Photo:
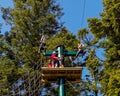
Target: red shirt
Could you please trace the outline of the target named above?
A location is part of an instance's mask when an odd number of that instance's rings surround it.
[[[51,60],[59,60],[57,59],[56,58],[56,53],[53,53],[51,56]]]

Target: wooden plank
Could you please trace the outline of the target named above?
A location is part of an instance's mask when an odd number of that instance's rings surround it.
[[[54,68],[42,67],[42,70],[82,70],[82,67],[68,67],[58,68]]]
[[[41,78],[42,82],[55,82],[61,77],[65,78],[69,81],[76,81],[74,82],[79,81],[81,81],[82,67],[70,67],[58,68],[54,68],[42,67],[42,80]]]

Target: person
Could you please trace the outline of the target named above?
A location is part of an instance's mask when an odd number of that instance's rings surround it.
[[[80,54],[82,54],[83,57],[84,53],[84,47],[83,49],[84,45],[82,43],[80,44],[79,42],[78,47],[78,51],[76,55],[77,58],[79,55]]]
[[[46,51],[46,39],[44,34],[42,34],[42,36],[40,40],[40,44],[38,53],[40,53],[43,49],[45,53]]]
[[[51,61],[52,60],[48,60],[48,68],[52,68],[53,67]]]
[[[57,67],[61,66],[60,65],[59,60],[61,59],[57,57],[58,53],[55,51],[53,51],[53,53],[51,55],[52,66]]]

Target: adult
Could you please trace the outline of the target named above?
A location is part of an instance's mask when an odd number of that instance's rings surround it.
[[[80,44],[79,42],[78,47],[78,51],[76,55],[77,58],[79,55],[80,54],[82,54],[83,57],[84,53],[84,47],[83,49],[84,45],[82,43]]]
[[[61,58],[57,57],[58,53],[55,51],[54,50],[51,56],[52,66],[57,67],[61,66],[60,65],[59,61],[60,59]]]
[[[46,39],[44,34],[42,34],[42,36],[40,40],[40,44],[38,54],[40,51],[41,53],[43,49],[45,53],[46,51]]]

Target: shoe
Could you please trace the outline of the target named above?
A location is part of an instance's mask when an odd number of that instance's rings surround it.
[[[62,66],[61,64],[59,68],[64,68],[63,64]]]

